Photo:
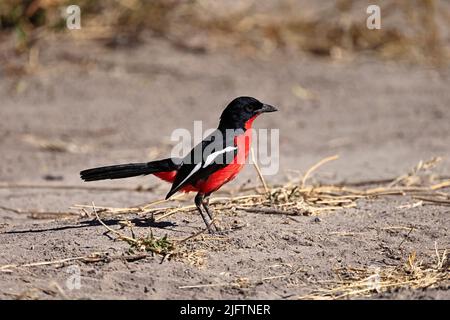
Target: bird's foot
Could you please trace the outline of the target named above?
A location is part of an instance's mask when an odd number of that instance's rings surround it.
[[[211,221],[208,227],[209,234],[214,235],[222,236],[226,236],[227,235],[233,231],[233,229],[223,227],[218,224],[217,221]]]
[[[212,225],[213,227],[209,229],[209,232],[211,235],[224,236],[228,235],[232,230],[233,229],[226,229],[222,227],[218,226],[213,222]]]

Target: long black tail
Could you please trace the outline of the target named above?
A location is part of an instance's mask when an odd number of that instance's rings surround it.
[[[176,170],[180,167],[170,158],[167,159],[159,160],[146,163],[135,163],[115,165],[95,168],[84,170],[80,172],[81,179],[85,181],[93,181],[111,179],[118,179],[150,174],[160,172],[164,172]]]

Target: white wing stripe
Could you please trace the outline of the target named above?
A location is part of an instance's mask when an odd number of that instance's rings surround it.
[[[207,156],[207,157],[204,163],[203,168],[207,167],[209,165],[221,154],[233,151],[237,149],[237,147],[233,147],[229,146],[224,149],[219,151],[217,151]]]
[[[237,149],[237,147],[233,147],[229,146],[222,150],[218,151],[215,152],[207,156],[207,157],[204,163],[203,168],[207,167],[209,165],[221,154],[233,151]],[[174,189],[175,190],[189,179],[192,175],[198,171],[199,171],[202,166],[202,162],[199,162],[182,182],[177,185]]]
[[[203,163],[199,162],[193,169],[185,179],[179,184],[178,184],[176,188],[173,189],[175,189],[179,187],[181,185],[188,179],[196,172],[201,168],[201,164]]]

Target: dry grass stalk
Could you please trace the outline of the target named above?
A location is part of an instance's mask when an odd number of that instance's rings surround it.
[[[360,296],[366,297],[388,291],[402,288],[421,289],[443,284],[450,281],[450,271],[447,260],[447,254],[445,249],[441,256],[436,248],[437,261],[434,266],[425,266],[419,261],[417,261],[415,251],[410,254],[405,264],[395,267],[371,268],[345,268],[337,269],[336,272],[340,280],[336,281],[332,281],[328,287],[318,289],[307,295],[297,297],[300,299],[312,299],[316,300],[331,299],[335,300]]]
[[[0,209],[18,214],[24,214],[28,215],[28,218],[33,219],[58,219],[74,217],[79,216],[77,213],[71,212],[52,212],[46,211],[30,210],[26,210],[1,206],[0,205]]]
[[[304,176],[302,180],[301,187],[304,188],[307,180],[311,173],[318,169],[321,166],[328,162],[333,161],[338,159],[340,157],[337,155],[333,155],[335,156],[328,157],[323,159],[309,169],[308,170]]]
[[[99,191],[113,191],[111,192],[120,191],[127,191],[132,192],[130,191],[142,192],[151,191],[153,188],[140,186],[136,187],[112,187],[90,186],[69,185],[55,184],[39,184],[17,183],[0,183],[0,189],[45,189],[68,190],[76,190]]]
[[[30,263],[20,264],[16,264],[4,265],[0,266],[0,272],[6,272],[10,273],[13,269],[31,267],[35,267],[53,265],[62,265],[68,262],[79,261],[90,262],[103,260],[105,259],[105,255],[101,253],[93,253],[86,256],[81,256],[62,259],[53,260],[49,261],[45,261]]]
[[[251,155],[254,166],[259,178],[260,179],[262,183],[266,194],[270,193],[269,192],[269,189],[266,182],[264,178],[257,162],[257,159],[254,153],[254,149],[252,147],[251,150]]]
[[[270,276],[252,279],[247,277],[236,277],[233,281],[227,282],[223,282],[207,284],[187,285],[178,287],[178,289],[193,289],[197,288],[218,287],[226,287],[243,288],[247,288],[266,282],[274,280],[289,278],[300,272],[305,270],[298,268],[291,272],[279,275],[274,276]]]

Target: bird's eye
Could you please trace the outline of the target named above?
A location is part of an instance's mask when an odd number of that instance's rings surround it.
[[[245,105],[245,111],[248,112],[253,112],[253,107],[251,105],[247,105],[246,107]]]

